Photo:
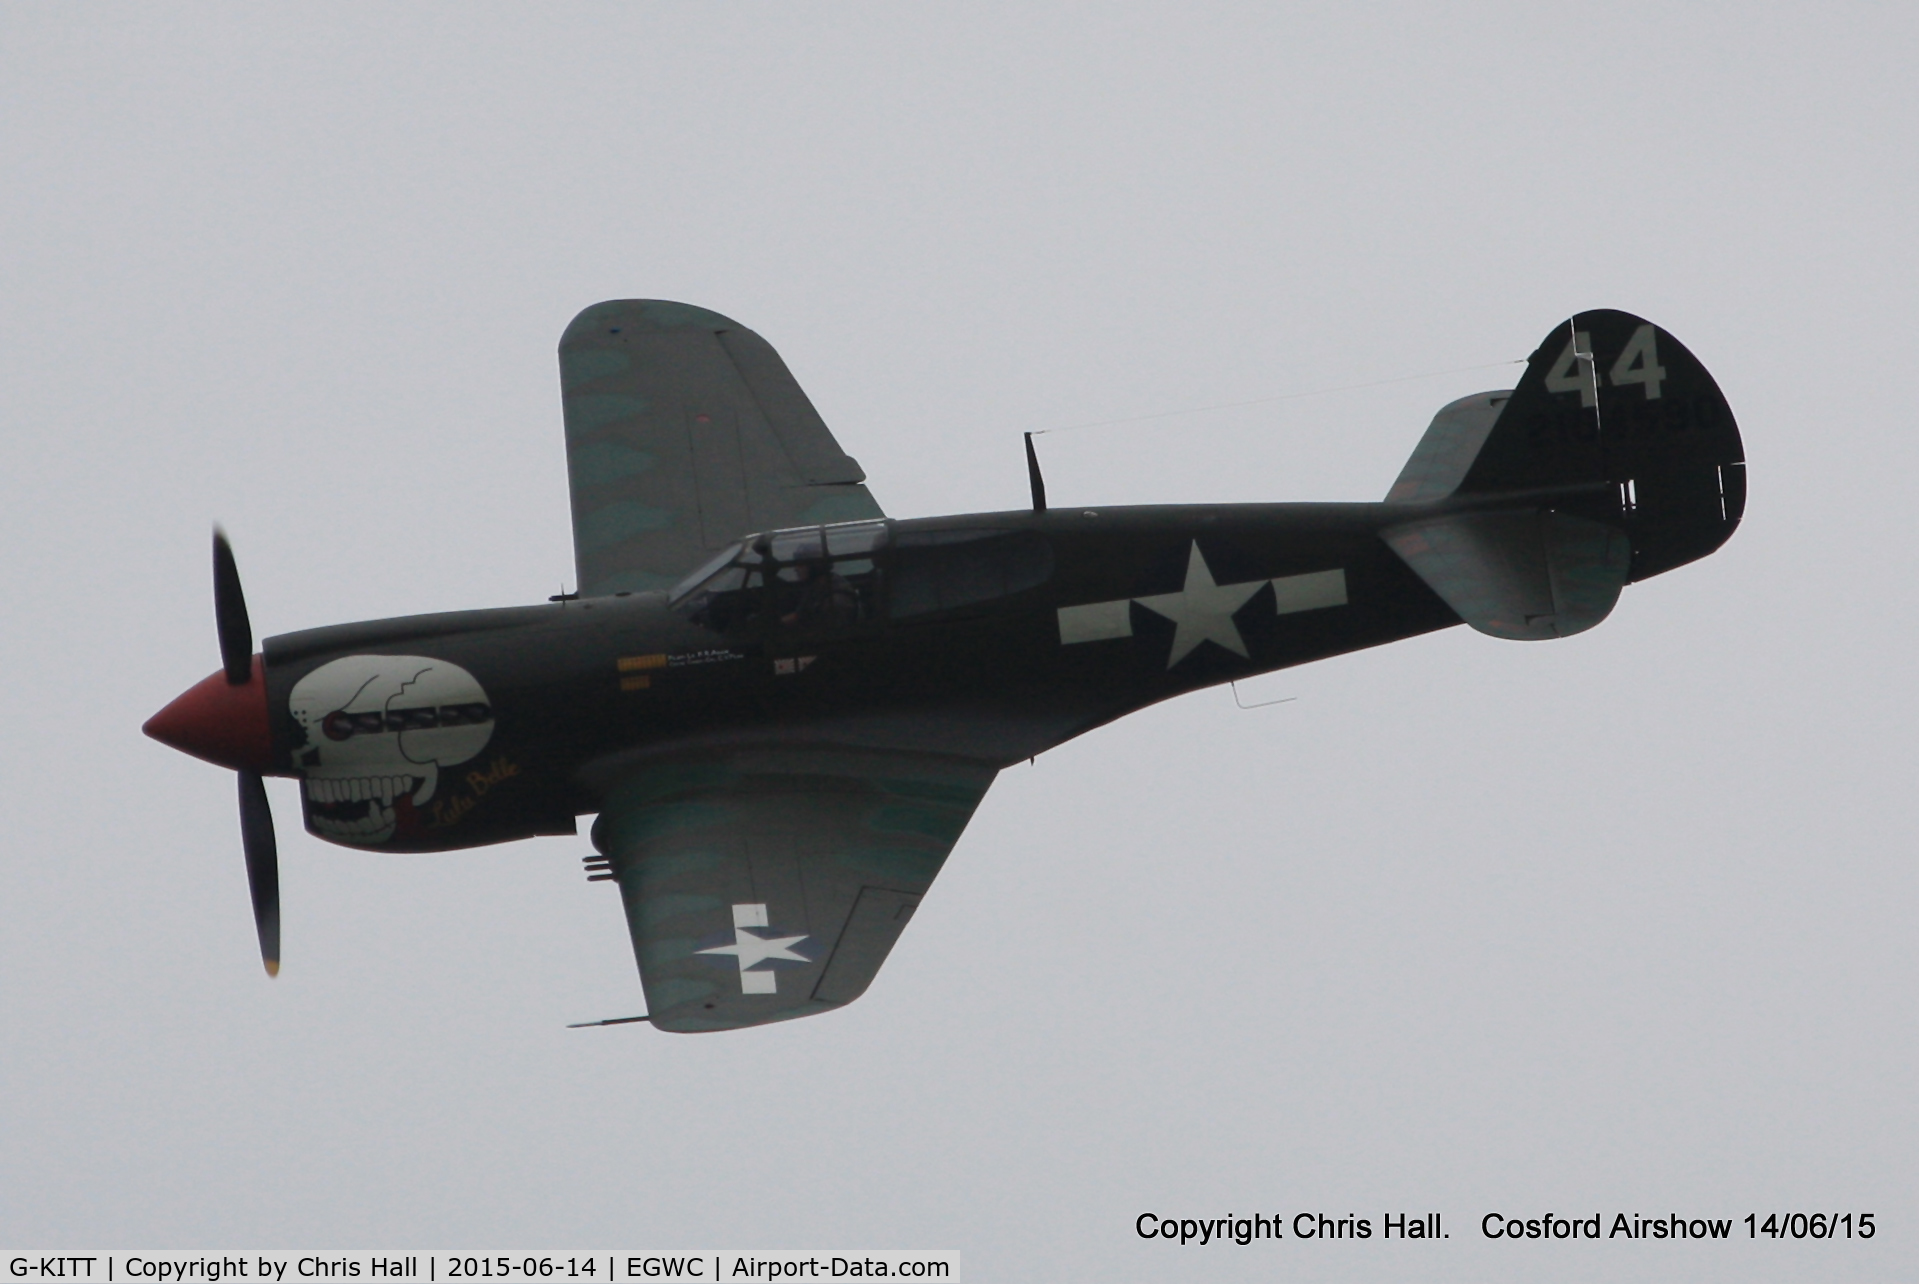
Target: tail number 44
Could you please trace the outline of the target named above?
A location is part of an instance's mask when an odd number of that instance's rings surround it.
[[[1659,399],[1667,371],[1659,362],[1656,349],[1656,328],[1650,324],[1642,324],[1634,331],[1610,369],[1609,378],[1612,386],[1642,385],[1647,400]],[[1554,393],[1578,393],[1583,407],[1594,407],[1599,384],[1589,332],[1576,331],[1544,380],[1546,389]]]

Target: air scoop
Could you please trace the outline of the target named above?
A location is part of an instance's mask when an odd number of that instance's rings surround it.
[[[230,682],[224,670],[215,672],[177,697],[143,725],[143,733],[180,751],[229,769],[266,774],[271,771],[271,740],[262,656],[253,655],[249,680],[237,685]]]

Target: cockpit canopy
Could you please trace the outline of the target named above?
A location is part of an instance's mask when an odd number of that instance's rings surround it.
[[[755,622],[847,626],[876,620],[880,610],[877,553],[887,543],[888,523],[881,520],[779,530],[753,536],[730,547],[689,576],[672,593],[668,604],[694,622],[728,632]]]
[[[1054,566],[1050,543],[1039,533],[1025,529],[905,527],[879,520],[779,530],[749,537],[724,550],[682,582],[671,594],[669,605],[695,623],[729,633],[763,628],[834,632],[891,619],[955,612],[1036,587],[1050,578]]]

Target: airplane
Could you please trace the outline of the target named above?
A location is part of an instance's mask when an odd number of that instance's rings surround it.
[[[1743,445],[1727,400],[1699,361],[1666,331],[1620,310],[1583,311],[1548,333],[1514,388],[1462,397],[1440,409],[1382,502],[1051,508],[1027,437],[1031,509],[905,520],[887,518],[772,345],[726,316],[678,302],[627,299],[589,306],[566,328],[559,349],[578,589],[542,604],[340,624],[270,637],[256,654],[234,555],[216,527],[213,597],[222,668],[169,703],[143,729],[157,741],[237,772],[243,846],[263,963],[275,975],[281,959],[277,851],[263,776],[298,778],[306,830],[325,841],[371,851],[428,853],[577,831],[577,816],[594,814],[587,877],[618,884],[646,1001],[646,1022],[673,1033],[727,1030],[827,1012],[865,993],[998,772],[1144,706],[1195,690],[1463,624],[1499,639],[1570,637],[1603,621],[1624,587],[1712,553],[1738,526],[1746,499]]]

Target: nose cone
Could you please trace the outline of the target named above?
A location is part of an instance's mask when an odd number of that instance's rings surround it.
[[[143,726],[145,734],[176,749],[224,767],[267,774],[271,766],[271,735],[262,656],[255,654],[248,682],[237,685],[228,683],[224,671],[214,673],[176,698]]]

